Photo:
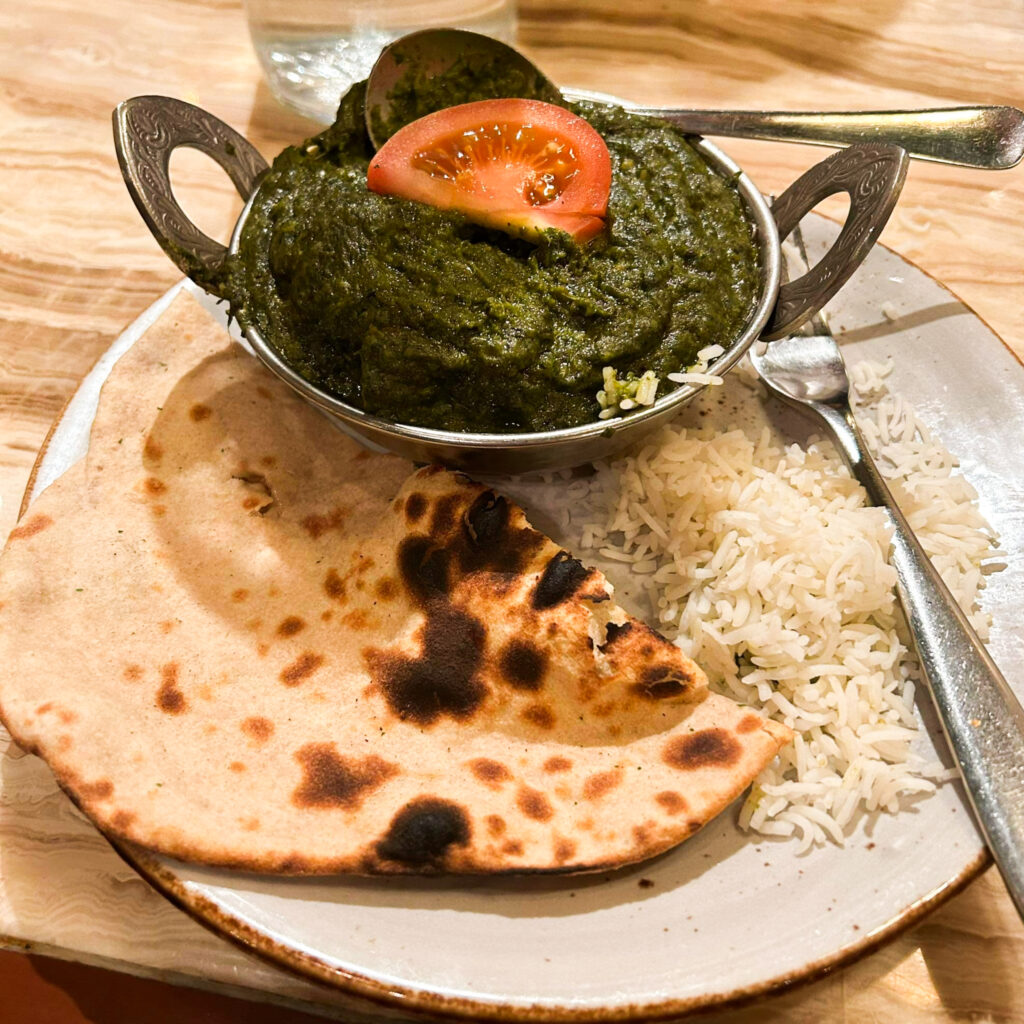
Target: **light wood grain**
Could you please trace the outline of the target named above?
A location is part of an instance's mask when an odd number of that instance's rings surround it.
[[[66,0],[33,0],[0,6],[0,37],[6,42],[0,84],[0,535],[13,527],[23,487],[49,425],[92,363],[126,325],[179,276],[145,230],[124,189],[111,146],[110,111],[118,100],[137,93],[166,93],[201,104],[244,132],[268,156],[314,127],[278,106],[261,82],[238,2],[221,0],[117,0],[85,5]],[[522,44],[557,81],[653,103],[695,106],[844,109],[1024,102],[1024,15],[1017,0],[794,1],[784,5],[749,0],[624,3],[620,0],[534,0],[522,5]],[[192,980],[244,987],[338,1009],[340,999],[246,956],[189,921],[139,881],[56,789],[41,761],[5,751],[8,737],[0,733],[0,934],[71,956]],[[704,1018],[717,1021],[899,1021],[1024,1020],[1024,931],[997,876],[991,871],[920,926],[851,968],[751,1009]],[[1024,352],[1024,170],[994,174],[916,162],[883,241],[949,285],[1019,353]],[[241,205],[224,176],[202,157],[175,157],[174,173],[184,204],[210,233],[225,239]],[[824,154],[820,149],[753,142],[725,145],[766,192],[778,192]]]

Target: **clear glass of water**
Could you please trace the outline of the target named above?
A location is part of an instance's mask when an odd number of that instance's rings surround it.
[[[511,44],[515,42],[517,0],[325,0],[244,0],[253,45],[274,96],[309,117],[329,124],[334,118],[339,100],[351,84],[366,77],[382,48],[395,38],[419,29],[443,27],[463,28],[489,35]]]

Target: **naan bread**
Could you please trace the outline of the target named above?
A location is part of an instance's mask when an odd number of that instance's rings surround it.
[[[0,563],[0,714],[19,744],[47,759],[61,785],[106,832],[185,860],[268,872],[327,873],[577,871],[630,863],[678,844],[730,803],[789,738],[788,730],[709,692],[703,672],[674,646],[614,605],[606,581],[533,529],[517,506],[461,475],[370,453],[341,433],[227,337],[192,299],[183,295],[117,364],[102,392],[87,457],[37,499],[13,533]]]

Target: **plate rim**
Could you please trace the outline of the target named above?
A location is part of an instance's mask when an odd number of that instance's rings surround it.
[[[956,876],[908,906],[884,925],[832,954],[781,975],[722,994],[663,1000],[649,1003],[587,1008],[542,1004],[520,1005],[476,1000],[380,982],[365,975],[335,967],[315,956],[281,944],[203,897],[195,894],[151,853],[102,833],[118,855],[173,905],[215,934],[268,963],[391,1010],[399,1009],[434,1018],[440,1016],[462,1021],[485,1021],[501,1024],[591,1024],[629,1021],[633,1024],[661,1024],[699,1013],[734,1009],[767,1000],[820,979],[879,950],[964,889],[993,863],[987,846]]]
[[[677,1019],[697,1013],[737,1008],[766,1000],[818,980],[869,955],[889,943],[967,887],[994,862],[986,845],[953,877],[897,912],[885,923],[854,942],[839,947],[836,951],[783,974],[727,992],[604,1007],[577,1007],[547,1004],[522,1005],[445,995],[425,989],[380,981],[359,972],[349,971],[277,941],[194,892],[151,852],[98,830],[120,858],[164,898],[208,930],[267,963],[388,1010],[404,1010],[418,1015],[517,1024],[548,1022],[555,1024],[630,1021],[647,1024]],[[184,286],[199,289],[183,278],[173,283],[130,322],[95,360],[53,420],[36,455],[20,503],[17,520],[24,516],[54,435],[83,384],[112,346],[172,293]],[[1024,370],[1024,360],[976,310],[936,276],[885,244],[875,245],[928,278],[988,330]],[[834,223],[839,221],[815,212],[810,215]],[[79,806],[73,795],[64,791]]]

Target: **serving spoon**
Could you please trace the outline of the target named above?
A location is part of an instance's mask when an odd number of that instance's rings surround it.
[[[842,147],[861,142],[889,143],[901,146],[910,156],[937,162],[984,169],[1007,169],[1019,163],[1024,155],[1024,111],[1011,106],[952,107],[931,109],[838,112],[732,111],[629,106],[632,113],[667,120],[690,134],[759,139]],[[440,109],[416,97],[417,76],[432,77],[461,63],[471,72],[494,67],[503,73],[514,72],[523,75],[527,97],[555,101],[561,96],[571,100],[587,98],[585,94],[557,88],[531,61],[509,45],[476,33],[452,29],[429,29],[405,35],[385,47],[369,75],[365,107],[367,127],[374,146],[379,149],[398,125],[391,124],[396,86],[411,102],[416,118]],[[498,94],[483,87],[477,99],[498,98]]]

